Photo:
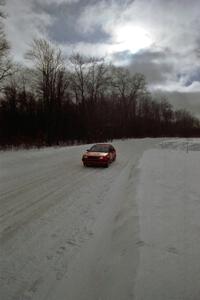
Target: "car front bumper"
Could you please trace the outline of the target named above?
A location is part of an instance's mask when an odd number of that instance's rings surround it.
[[[107,166],[109,162],[108,160],[102,159],[97,159],[99,160],[95,159],[87,159],[83,158],[82,161],[84,165],[91,166]]]

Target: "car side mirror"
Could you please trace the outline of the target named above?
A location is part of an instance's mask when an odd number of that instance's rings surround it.
[[[89,152],[91,150],[88,149],[85,151]]]

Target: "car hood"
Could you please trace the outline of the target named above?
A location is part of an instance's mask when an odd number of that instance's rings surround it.
[[[107,152],[93,152],[87,151],[89,152],[84,153],[84,155],[91,156],[105,156],[109,153]]]

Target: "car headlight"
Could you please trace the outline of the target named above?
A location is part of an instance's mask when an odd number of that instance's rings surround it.
[[[109,159],[109,155],[104,155],[106,156],[100,156],[99,159],[104,160],[108,160]]]

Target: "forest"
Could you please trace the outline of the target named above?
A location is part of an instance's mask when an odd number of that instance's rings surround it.
[[[5,36],[3,24],[4,17],[1,13],[0,34],[0,148],[16,146],[30,147],[35,146],[39,147],[43,146],[85,143],[123,138],[164,137],[195,137],[200,136],[200,121],[188,111],[175,109],[164,95],[155,98],[148,89],[148,84],[143,74],[130,72],[127,68],[114,65],[105,58],[85,56],[79,53],[73,53],[67,58],[58,47],[46,39],[34,39],[25,55],[25,62],[22,66],[16,63],[10,54],[11,47]]]

